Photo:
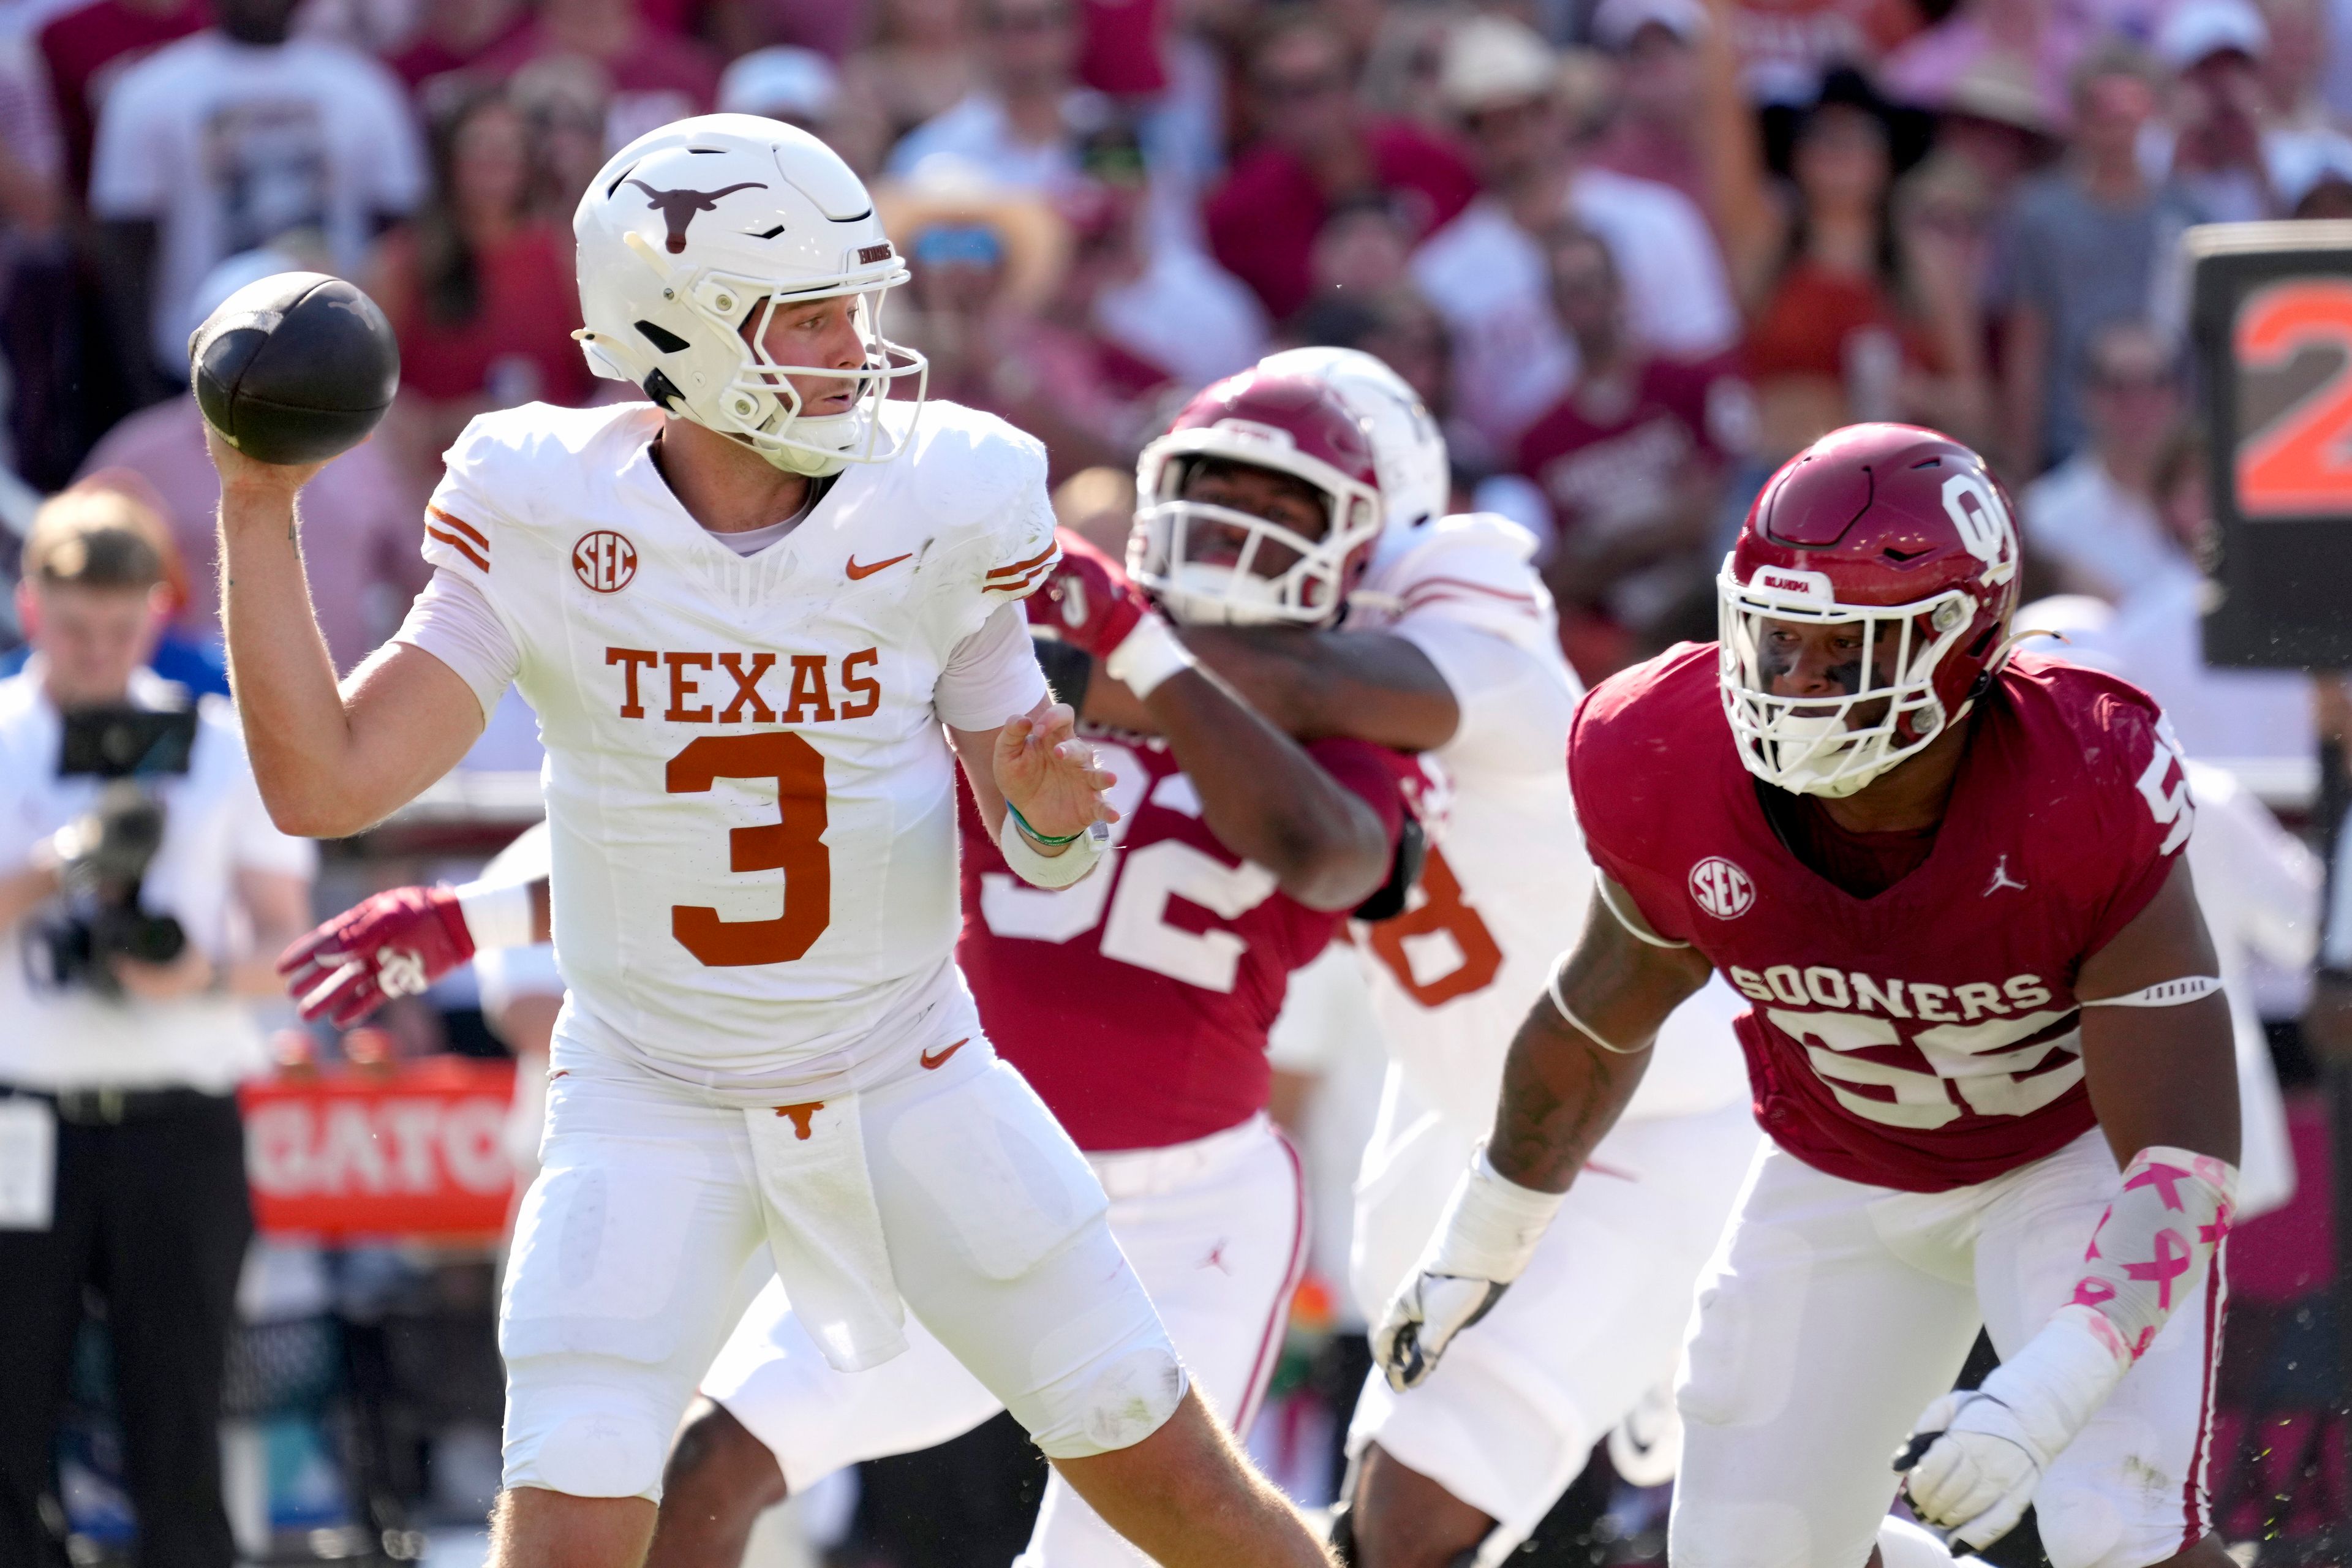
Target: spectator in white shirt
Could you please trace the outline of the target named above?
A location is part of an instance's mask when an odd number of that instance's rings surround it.
[[[190,298],[215,263],[295,231],[315,231],[341,270],[356,271],[377,228],[419,202],[426,177],[416,130],[397,79],[379,62],[336,44],[287,36],[293,0],[220,0],[217,26],[163,47],[127,72],[109,95],[100,119],[89,195],[124,342],[148,342],[155,363],[145,393],[151,400],[169,388],[186,361],[184,321]]]
[[[944,153],[982,168],[994,185],[1050,191],[1079,172],[1079,138],[1108,122],[1112,112],[1108,99],[1076,83],[1074,74],[1079,40],[1072,0],[983,0],[980,11],[984,83],[946,110],[910,131],[887,159],[889,174],[910,176],[925,160]]]
[[[1564,215],[1605,238],[1621,262],[1632,331],[1648,349],[1676,358],[1700,358],[1730,347],[1740,329],[1718,249],[1704,217],[1687,197],[1667,185],[1584,164],[1588,106],[1573,103],[1574,79],[1563,76],[1563,61],[1531,31],[1500,16],[1481,16],[1461,25],[1449,46],[1440,81],[1444,99],[1465,132],[1486,193],[1421,246],[1412,267],[1419,289],[1444,320],[1453,346],[1453,406],[1486,450],[1460,454],[1472,465],[1496,465],[1529,423],[1561,397],[1575,375],[1574,351],[1550,307],[1548,265],[1538,239]]]
[[[2027,488],[2021,503],[2025,542],[2044,560],[2060,589],[2119,603],[2168,570],[2183,552],[2157,517],[2156,468],[2183,413],[2179,369],[2174,351],[2147,323],[2129,320],[2108,325],[2092,337],[2084,353],[2076,393],[2092,437],[2085,447]]]

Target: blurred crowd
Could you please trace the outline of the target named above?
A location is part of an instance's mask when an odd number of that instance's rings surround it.
[[[131,493],[174,543],[180,634],[191,668],[215,654],[208,470],[184,369],[189,329],[240,282],[294,265],[339,273],[367,287],[398,328],[404,390],[380,437],[332,465],[313,495],[310,563],[330,646],[346,666],[394,626],[420,579],[416,521],[447,442],[472,413],[520,402],[628,395],[590,377],[575,348],[568,213],[607,153],[667,119],[718,109],[788,120],[827,140],[872,184],[915,279],[891,302],[890,330],[930,356],[930,393],[1000,412],[1046,440],[1068,521],[1121,518],[1136,450],[1192,390],[1285,343],[1345,343],[1379,353],[1419,389],[1452,437],[1459,504],[1506,511],[1536,531],[1572,660],[1590,679],[1681,637],[1712,636],[1710,579],[1738,514],[1772,466],[1825,430],[1861,418],[1935,424],[1991,454],[2020,504],[2040,593],[2069,594],[2069,636],[2172,647],[2197,616],[2205,458],[2187,422],[2179,231],[2202,221],[2352,216],[2352,5],[2316,0],[0,0],[0,513],[20,525],[36,496],[78,482]],[[2192,660],[2152,677],[2194,753],[2307,750],[2308,722],[2266,723],[2305,697],[2288,678],[2232,676],[2213,691]]]

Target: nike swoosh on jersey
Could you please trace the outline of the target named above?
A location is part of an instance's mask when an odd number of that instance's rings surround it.
[[[936,1069],[942,1066],[961,1049],[969,1040],[968,1037],[955,1042],[935,1056],[928,1050],[922,1053],[919,1058],[921,1067],[926,1069]]]
[[[848,559],[845,565],[845,574],[850,581],[858,581],[912,557],[910,552],[873,563],[862,565],[856,562],[853,556]]]

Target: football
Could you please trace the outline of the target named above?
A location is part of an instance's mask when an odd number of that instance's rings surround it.
[[[292,465],[325,460],[354,447],[373,430],[392,402],[399,381],[399,358],[392,327],[376,303],[351,283],[317,272],[291,271],[263,278],[233,293],[199,327],[190,340],[191,374],[195,397],[205,420],[238,450],[264,463]]]

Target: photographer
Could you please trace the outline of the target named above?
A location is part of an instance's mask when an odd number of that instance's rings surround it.
[[[126,497],[104,491],[60,495],[37,512],[26,543],[18,605],[34,654],[22,673],[0,681],[0,1563],[65,1564],[51,1526],[52,1447],[86,1289],[103,1296],[142,1563],[227,1568],[235,1553],[222,1500],[217,1422],[236,1287],[251,1226],[235,1086],[265,1063],[265,1040],[244,999],[275,994],[272,957],[306,926],[313,847],[278,833],[263,810],[233,715],[215,698],[190,712],[184,691],[145,668],[165,614],[156,522]]]

